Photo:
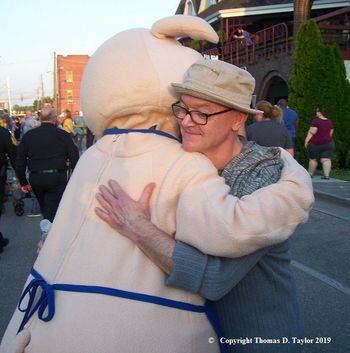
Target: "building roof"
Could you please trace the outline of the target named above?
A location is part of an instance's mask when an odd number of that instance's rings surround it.
[[[210,23],[214,22],[220,18],[234,17],[238,17],[279,13],[293,12],[294,6],[294,0],[222,0],[215,4],[210,6],[203,11],[198,13],[200,6],[200,0],[192,0],[193,6],[198,16],[202,17]],[[314,0],[312,9],[329,9],[333,8],[335,9],[350,6],[350,1],[342,0]],[[184,12],[187,0],[181,0],[176,12],[178,14],[183,14]]]

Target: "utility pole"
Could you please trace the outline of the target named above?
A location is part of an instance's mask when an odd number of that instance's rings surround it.
[[[54,59],[53,76],[53,99],[55,107],[58,113],[58,105],[57,88],[57,56],[55,51],[54,54]]]
[[[40,75],[40,79],[41,95],[41,101],[44,102],[44,96],[45,98],[44,90],[43,75],[43,74]]]
[[[12,105],[11,96],[10,85],[10,81],[8,77],[7,79],[7,87],[8,101],[8,105],[9,113],[11,116],[12,112]]]

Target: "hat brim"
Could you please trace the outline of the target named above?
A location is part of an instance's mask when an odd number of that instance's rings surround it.
[[[172,86],[178,94],[184,94],[192,96],[198,98],[223,105],[228,108],[232,108],[238,111],[250,114],[259,114],[263,113],[263,111],[245,107],[228,100],[221,96],[213,94],[212,92],[209,92],[204,89],[198,90],[199,89],[193,90],[193,89],[182,84],[176,83],[171,83]]]

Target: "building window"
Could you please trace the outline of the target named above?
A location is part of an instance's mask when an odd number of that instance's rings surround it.
[[[66,71],[66,81],[69,82],[73,82],[73,71]]]
[[[67,103],[73,103],[73,91],[71,90],[67,90],[66,93],[67,99]]]

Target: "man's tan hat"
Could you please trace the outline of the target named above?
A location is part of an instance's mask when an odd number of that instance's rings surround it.
[[[252,97],[255,87],[255,80],[250,73],[233,65],[220,60],[214,60],[200,59],[190,66],[185,75],[183,83],[171,83],[177,93],[181,94],[185,94],[220,104],[246,113],[257,114],[263,112],[251,108]]]

